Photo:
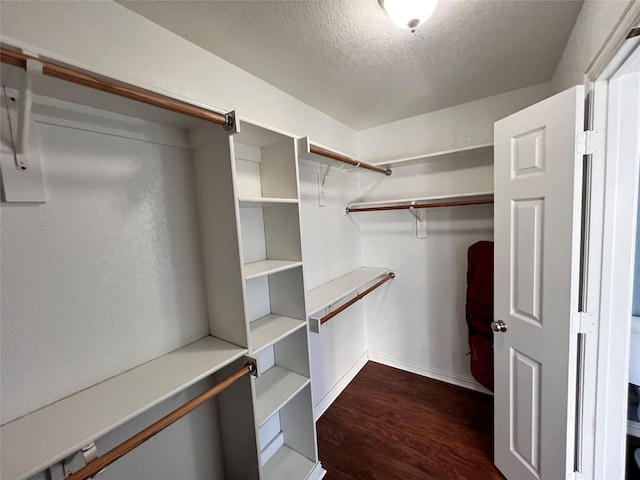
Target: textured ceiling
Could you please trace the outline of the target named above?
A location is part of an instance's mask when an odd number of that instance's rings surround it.
[[[351,127],[358,130],[550,80],[581,8],[582,1],[499,0],[440,1],[432,17],[413,34],[394,26],[376,0],[248,1],[119,1],[122,5],[266,81]]]

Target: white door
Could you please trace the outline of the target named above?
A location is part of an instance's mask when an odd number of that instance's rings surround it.
[[[573,471],[576,389],[577,335],[571,333],[571,320],[578,307],[582,183],[582,156],[576,149],[577,138],[583,129],[584,86],[570,89],[495,123],[495,302],[494,342],[495,384],[495,463],[508,480],[563,480]],[[505,331],[497,332],[499,322],[504,321]]]

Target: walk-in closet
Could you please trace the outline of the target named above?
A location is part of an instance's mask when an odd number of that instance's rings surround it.
[[[100,1],[86,2],[1,0],[0,5],[0,193],[0,480],[200,480],[312,480],[340,478],[477,478],[517,480],[633,479],[640,469],[636,392],[637,317],[631,317],[636,229],[640,144],[633,128],[639,125],[640,1],[415,1],[423,10],[397,21],[396,0],[215,2]]]

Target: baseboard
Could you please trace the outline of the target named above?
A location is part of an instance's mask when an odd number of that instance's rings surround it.
[[[367,352],[365,352],[343,376],[314,407],[314,418],[316,422],[353,379],[369,360]]]
[[[455,385],[469,389],[492,395],[492,392],[485,388],[474,380],[465,376],[457,375],[434,368],[427,368],[411,364],[386,355],[369,351],[368,356],[369,360],[406,371],[424,376]]]

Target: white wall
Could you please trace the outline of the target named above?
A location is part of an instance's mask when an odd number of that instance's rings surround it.
[[[361,237],[358,226],[352,217],[344,215],[344,206],[359,196],[359,183],[353,179],[348,179],[344,175],[330,174],[325,180],[325,207],[318,206],[318,177],[322,174],[317,166],[303,161],[300,177],[302,246],[305,265],[305,288],[309,290],[362,266]],[[309,332],[313,399],[316,418],[332,402],[366,358],[366,332],[363,302],[359,302],[323,325],[320,334]]]
[[[363,160],[386,160],[394,158],[400,158],[484,144],[493,143],[493,123],[519,110],[550,96],[552,91],[549,82],[524,88],[425,114],[412,117],[358,132],[358,155]]]
[[[553,92],[556,93],[576,85],[584,83],[584,74],[621,18],[627,8],[635,0],[586,0],[581,10],[555,72],[552,81]]]
[[[1,347],[2,351],[1,380],[2,424],[207,335],[208,331],[192,166],[187,150],[100,133],[99,121],[89,127],[88,115],[80,129],[64,126],[65,119],[79,117],[72,112],[60,110],[60,118],[35,116],[48,200],[45,204],[10,204],[3,202],[1,206],[1,277],[2,299]],[[124,131],[131,126],[124,122],[111,121]]]
[[[111,1],[66,2],[60,1],[3,1],[0,5],[0,39],[8,44],[33,51],[85,69],[165,94],[224,111],[235,109],[241,116],[299,136],[310,136],[314,141],[351,154],[355,153],[355,132],[344,125],[265,82],[121,6]]]
[[[375,262],[396,270],[396,277],[380,295],[372,296],[366,300],[367,342],[370,359],[428,376],[473,388],[481,389],[470,374],[465,313],[467,254],[467,248],[478,240],[493,240],[493,205],[474,206],[421,210],[420,215],[426,215],[428,239],[416,239],[416,222],[410,211],[371,212],[349,215],[357,217],[362,233],[363,260],[365,264]],[[408,167],[395,168],[392,176],[381,181],[368,176],[360,188],[367,198],[404,198],[428,195],[489,191],[493,190],[493,160],[491,151],[480,154],[471,152],[467,157],[454,160],[436,160]]]

